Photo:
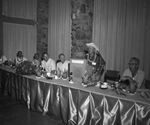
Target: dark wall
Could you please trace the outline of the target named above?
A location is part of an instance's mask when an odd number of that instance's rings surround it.
[[[2,22],[2,0],[0,0],[0,50],[3,50],[3,35]]]

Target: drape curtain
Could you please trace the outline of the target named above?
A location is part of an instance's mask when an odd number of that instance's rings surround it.
[[[144,70],[146,74],[146,77],[150,76],[150,60],[149,55],[150,51],[150,1],[148,0],[94,0],[94,10],[93,31],[93,40],[100,49],[100,52],[106,61],[106,69],[109,69],[118,70],[122,73],[128,66],[129,59],[133,56],[137,57],[141,60],[140,69]]]
[[[37,4],[37,0],[3,0],[3,15],[11,17],[21,18],[30,19],[36,20],[36,14]]]
[[[70,32],[71,26],[71,22],[70,13],[71,7],[70,9],[71,4],[71,0],[49,0],[49,7],[48,28],[48,52],[51,58],[55,59],[56,60],[58,59],[58,55],[61,53],[63,53],[65,54],[67,59],[71,58],[70,57],[70,53],[71,37],[71,30]]]
[[[16,57],[17,50],[18,51],[22,51],[24,55],[28,60],[32,60],[33,55],[36,51],[36,47],[37,43],[36,38],[37,40],[36,26],[26,25],[15,24],[7,23],[3,23],[3,48],[4,56],[5,54],[8,59],[12,58],[11,59]]]

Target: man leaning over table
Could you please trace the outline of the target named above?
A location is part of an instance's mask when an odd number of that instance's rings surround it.
[[[102,76],[104,72],[104,68],[106,63],[104,59],[102,57],[97,46],[93,43],[89,43],[87,44],[86,44],[88,48],[88,54],[86,56],[87,62],[88,64],[86,68],[87,72],[87,74],[91,75],[95,77],[94,79],[101,80],[103,80]]]
[[[42,59],[41,66],[44,70],[45,68],[45,71],[50,73],[55,71],[56,69],[55,61],[53,59],[49,58],[49,54],[46,52],[45,51],[42,55],[43,61]]]
[[[124,81],[127,80],[131,83],[135,83],[137,87],[137,88],[141,88],[142,85],[144,81],[145,75],[145,73],[141,70],[139,69],[140,61],[138,58],[134,57],[132,57],[129,62],[128,65],[129,63],[129,68],[125,70],[120,80]]]

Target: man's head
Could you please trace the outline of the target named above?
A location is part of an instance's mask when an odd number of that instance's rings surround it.
[[[92,54],[96,52],[94,51],[96,51],[94,47],[90,46],[89,46],[88,50],[89,54]]]
[[[89,54],[92,54],[96,52],[97,51],[99,51],[98,47],[93,43],[87,43],[86,45],[88,46],[88,50]]]
[[[38,60],[39,60],[40,56],[39,53],[35,53],[33,57],[33,59]]]
[[[136,73],[138,71],[140,63],[140,60],[138,58],[134,57],[132,57],[129,62],[129,68],[132,73]]]
[[[45,51],[42,55],[43,60],[45,60],[47,62],[49,58],[49,54],[46,52]]]
[[[23,56],[22,51],[18,51],[17,53],[17,57],[22,58]]]
[[[60,61],[63,63],[65,62],[65,56],[62,52],[59,56]]]

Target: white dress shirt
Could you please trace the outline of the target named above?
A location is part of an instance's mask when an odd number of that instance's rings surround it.
[[[7,58],[3,55],[0,59],[0,64],[5,63],[3,62],[7,61]]]
[[[46,71],[47,72],[51,72],[51,71],[56,69],[55,61],[54,60],[49,58],[47,62],[44,60],[41,62],[42,69],[43,67]]]
[[[58,69],[61,70],[61,72],[67,71],[68,69],[68,65],[69,61],[66,60],[64,63],[60,62],[57,63],[57,71]]]
[[[16,58],[15,60],[16,64],[17,65],[25,61],[27,61],[27,58],[24,57],[21,59],[17,57]]]
[[[140,88],[143,82],[145,77],[145,73],[141,70],[138,70],[135,76],[133,77],[132,78],[132,73],[131,73],[130,69],[126,69],[123,74],[123,76],[127,76],[131,77],[133,80],[137,82],[137,88]]]

